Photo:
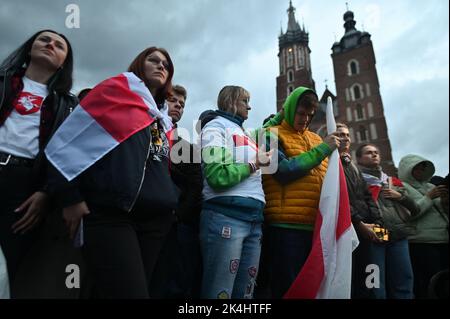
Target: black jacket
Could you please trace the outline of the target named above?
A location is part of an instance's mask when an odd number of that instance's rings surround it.
[[[179,203],[176,209],[176,215],[179,221],[185,223],[196,223],[198,222],[202,206],[202,194],[203,182],[200,159],[200,152],[196,146],[179,137],[176,144],[174,147],[176,152],[173,151],[171,155],[172,159],[176,155],[181,157],[182,161],[171,162],[171,170],[172,178],[180,190],[180,194]],[[189,149],[189,156],[183,153]]]
[[[47,161],[43,151],[49,140],[56,130],[75,107],[78,103],[78,99],[74,96],[69,94],[60,94],[52,90],[45,99],[42,106],[42,110],[47,109],[46,113],[51,115],[47,118],[41,117],[40,132],[47,132],[41,140],[39,144],[39,151],[35,159],[32,175],[32,180],[36,190],[46,191],[47,187]],[[13,92],[13,88],[11,86],[11,79],[14,72],[2,70],[0,70],[0,118],[4,118],[12,109],[11,101],[14,97],[13,94],[18,92]]]
[[[352,221],[355,225],[360,222],[372,224],[373,223],[382,225],[382,221],[380,212],[376,204],[373,200],[372,196],[364,179],[360,171],[355,164],[354,164],[347,158],[341,158],[343,169],[345,174],[350,204],[351,216]]]
[[[145,201],[153,203],[155,209],[173,210],[176,206],[178,198],[177,190],[171,179],[169,172],[169,163],[168,158],[160,162],[149,160],[150,134],[148,128],[144,128],[124,141],[71,182],[68,181],[50,164],[51,175],[50,187],[60,201],[59,203],[63,208],[83,201],[87,202],[88,206],[113,208],[128,212],[145,197]]]

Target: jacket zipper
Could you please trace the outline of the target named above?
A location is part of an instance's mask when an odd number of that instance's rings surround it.
[[[131,211],[135,204],[140,193],[143,183],[145,176],[146,167],[147,163],[150,153],[150,147],[152,140],[151,134],[150,134],[148,147],[146,159],[144,163],[143,171],[139,187],[135,197],[129,209],[128,208],[128,212],[132,212]]]

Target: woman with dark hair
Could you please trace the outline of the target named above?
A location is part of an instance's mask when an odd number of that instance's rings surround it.
[[[51,30],[43,30],[36,33],[5,59],[0,66],[0,243],[6,259],[10,281],[14,278],[19,263],[33,240],[32,230],[39,222],[49,203],[47,192],[47,167],[43,150],[51,136],[77,103],[77,99],[69,93],[72,85],[72,77],[73,61],[71,45],[64,35]]]
[[[178,192],[169,174],[169,143],[172,124],[165,101],[175,69],[169,55],[164,49],[152,47],[141,52],[131,64],[127,72],[108,79],[94,87],[58,131],[50,142],[46,150],[47,157],[52,164],[52,179],[50,185],[60,199],[64,217],[70,233],[78,245],[84,244],[85,257],[93,280],[95,298],[148,298],[152,273],[162,245],[173,221],[173,212],[177,203]]]

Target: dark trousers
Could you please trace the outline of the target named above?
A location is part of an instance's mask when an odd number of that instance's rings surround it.
[[[174,223],[165,243],[157,263],[152,281],[150,294],[151,298],[184,298],[195,299],[200,298],[200,294],[202,273],[202,264],[199,234],[198,221],[187,224],[182,222]]]
[[[263,224],[262,233],[263,231],[260,262],[259,265],[259,269],[256,282],[256,286],[254,292],[254,299],[272,299],[271,288],[271,271],[270,269],[271,265],[270,260],[271,256],[269,242],[269,236],[268,225]]]
[[[23,216],[25,212],[14,212],[33,192],[30,179],[31,171],[31,167],[7,165],[8,166],[0,166],[0,245],[3,251],[7,264],[9,278],[11,287],[19,266],[23,258],[31,246],[35,236],[36,231],[29,231],[23,235],[19,233],[14,234],[11,227],[16,222]]]
[[[149,298],[149,287],[157,259],[168,232],[172,223],[173,217],[171,212],[161,213],[156,214],[150,210],[142,213],[154,216],[143,218],[136,218],[139,214],[95,208],[90,207],[91,213],[85,217],[85,225],[84,232],[85,236],[84,253],[94,285],[94,297],[101,298]]]
[[[435,274],[442,270],[449,268],[449,248],[448,244],[437,244],[415,243],[410,243],[409,247],[412,266],[414,274],[414,293],[416,298],[420,299],[429,298],[428,291],[430,280]]]
[[[307,259],[311,250],[313,232],[309,231],[269,226],[268,231],[268,237],[270,256],[271,290],[272,298],[281,299],[288,290],[296,278]]]

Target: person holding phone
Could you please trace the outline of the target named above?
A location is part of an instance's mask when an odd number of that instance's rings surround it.
[[[400,161],[398,170],[400,179],[402,180],[407,190],[420,208],[420,212],[408,222],[416,229],[414,234],[408,236],[411,259],[415,278],[414,287],[414,292],[417,298],[428,298],[428,287],[432,276],[442,270],[448,269],[449,265],[448,245],[449,235],[449,217],[442,204],[442,198],[448,196],[448,185],[443,185],[435,186],[429,182],[435,171],[434,163],[418,155],[409,154],[403,157]]]

